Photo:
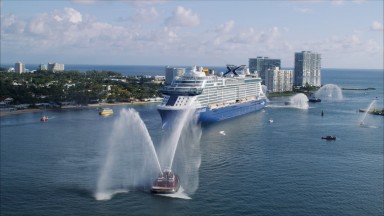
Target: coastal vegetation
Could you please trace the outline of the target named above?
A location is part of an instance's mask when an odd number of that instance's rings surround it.
[[[314,92],[318,90],[321,87],[314,86],[310,86],[308,83],[304,86],[293,86],[293,91],[277,92],[269,92],[268,95],[270,97],[283,97],[292,96],[299,93],[303,93],[307,95],[309,95]]]
[[[67,71],[55,73],[46,71],[36,71],[33,73],[14,73],[1,70],[0,75],[0,102],[8,98],[12,98],[12,105],[23,104],[32,104],[45,103],[54,104],[60,106],[63,104],[77,104],[86,105],[92,103],[107,102],[111,103],[118,102],[142,101],[148,98],[153,98],[160,97],[159,89],[163,86],[162,82],[156,82],[153,78],[145,76],[125,76],[119,73],[110,71],[98,71],[94,70],[85,72],[73,71]]]

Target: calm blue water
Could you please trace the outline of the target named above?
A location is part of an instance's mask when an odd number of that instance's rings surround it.
[[[357,112],[357,108],[367,108],[374,98],[378,98],[377,106],[383,107],[383,73],[367,71],[333,70],[323,70],[323,84],[332,83],[342,87],[354,87],[358,88],[375,87],[373,91],[343,91],[344,100],[338,101],[327,101],[310,105],[309,110],[272,106],[248,115],[204,127],[200,143],[201,163],[198,176],[199,185],[195,193],[189,195],[192,199],[184,199],[155,196],[140,190],[119,194],[106,201],[96,201],[94,195],[99,174],[106,152],[106,147],[114,121],[119,118],[119,111],[130,106],[139,112],[146,125],[154,143],[158,143],[161,138],[161,121],[155,104],[112,107],[115,114],[107,118],[101,118],[96,109],[87,109],[75,111],[48,111],[44,113],[52,118],[48,123],[38,122],[43,113],[32,113],[1,117],[1,188],[1,215],[266,215],[383,215],[383,137],[384,117],[368,115],[365,121],[369,127],[363,128],[358,125],[364,114]],[[326,135],[337,135],[337,141],[326,141],[319,138]],[[271,117],[275,121],[271,124],[267,122]],[[218,132],[225,131],[225,137]],[[324,110],[324,116],[319,115]]]

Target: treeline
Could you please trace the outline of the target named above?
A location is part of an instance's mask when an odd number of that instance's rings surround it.
[[[155,83],[153,79],[142,76],[125,76],[119,73],[110,71],[98,71],[94,70],[85,72],[73,71],[56,72],[56,73],[44,71],[37,71],[33,73],[24,73],[20,74],[16,73],[4,72],[5,69],[0,69],[0,101],[2,101],[7,98],[14,98],[13,104],[25,104],[48,103],[54,103],[59,104],[63,102],[74,102],[78,104],[84,104],[102,102],[128,102],[134,100],[143,100],[146,98],[161,97],[159,90],[163,85]]]

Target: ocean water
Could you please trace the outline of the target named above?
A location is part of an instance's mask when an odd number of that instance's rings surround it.
[[[108,142],[111,138],[114,122],[121,117],[121,109],[134,108],[140,115],[146,126],[154,144],[158,145],[162,138],[161,119],[156,110],[156,104],[113,106],[114,115],[105,118],[98,115],[98,110],[93,108],[80,110],[54,111],[46,111],[42,113],[30,113],[1,117],[0,186],[1,201],[0,208],[1,215],[275,215],[383,215],[383,136],[384,120],[383,116],[366,115],[365,121],[367,127],[360,127],[359,123],[365,115],[357,110],[368,106],[377,98],[376,107],[383,107],[383,72],[367,70],[340,70],[324,69],[322,75],[322,84],[334,84],[341,87],[360,88],[372,87],[377,89],[366,91],[343,91],[343,100],[331,100],[309,104],[309,109],[300,109],[284,106],[282,102],[289,98],[271,98],[271,105],[263,110],[233,119],[209,125],[204,125],[198,149],[201,159],[197,175],[198,181],[197,189],[186,197],[176,198],[153,195],[143,188],[122,188],[125,192],[114,195],[111,199],[102,201],[95,198],[99,176],[108,150]],[[140,139],[138,135],[126,130],[126,139]],[[336,135],[337,141],[327,141],[320,138],[327,135]],[[46,123],[42,123],[38,120],[43,114],[52,118]],[[189,157],[178,157],[175,163],[188,163]],[[127,158],[135,152],[127,152]],[[124,173],[119,177],[124,178]]]

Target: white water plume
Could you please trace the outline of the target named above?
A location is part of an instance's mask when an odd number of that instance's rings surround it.
[[[289,106],[292,107],[300,109],[308,109],[309,107],[308,102],[308,98],[305,94],[301,93],[295,95],[291,97],[290,96]]]
[[[323,100],[328,101],[338,101],[343,100],[343,96],[342,91],[340,87],[334,84],[327,84],[323,86],[320,89],[315,92],[315,96]]]
[[[184,199],[191,199],[191,197],[190,197],[185,193],[184,189],[180,186],[180,188],[176,193],[170,194],[157,194],[155,195],[161,196],[173,198]]]
[[[189,108],[178,113],[163,131],[161,143],[155,147],[144,123],[137,112],[132,109],[121,111],[120,116],[115,122],[112,128],[112,133],[108,142],[108,151],[105,162],[101,170],[100,176],[97,185],[97,190],[95,196],[96,200],[109,200],[114,194],[127,192],[131,189],[149,190],[157,175],[164,169],[170,169],[180,177],[181,184],[180,191],[171,196],[174,197],[188,199],[188,194],[192,194],[198,188],[198,171],[201,162],[200,145],[200,140],[202,132],[197,120],[197,116],[194,108]]]
[[[172,118],[167,124],[163,131],[163,138],[159,148],[158,148],[158,156],[162,167],[170,169],[179,176],[181,180],[181,184],[184,188],[186,193],[191,194],[198,188],[198,171],[201,162],[200,145],[200,140],[202,132],[201,127],[198,122],[198,117],[195,112],[195,108],[191,107],[194,101],[195,100],[191,100],[187,109],[178,112],[176,117]]]
[[[360,124],[361,126],[365,126],[366,125],[366,121],[367,115],[369,111],[372,111],[372,108],[375,107],[376,101],[378,100],[373,100],[369,105],[365,111],[361,120],[360,119]]]
[[[108,150],[104,165],[101,170],[97,185],[97,191],[94,197],[98,200],[110,199],[114,194],[129,191],[129,189],[138,187],[145,188],[151,185],[154,176],[156,176],[161,170],[161,168],[150,136],[144,123],[137,112],[132,109],[123,109],[120,113],[119,118],[115,121],[111,131],[112,132],[108,142]]]
[[[188,194],[193,194],[197,190],[199,183],[199,170],[201,163],[200,140],[202,134],[202,130],[198,122],[198,118],[192,111],[188,116],[187,120],[185,124],[179,140],[176,153],[174,156],[174,160],[172,165],[172,169],[178,174],[181,180],[181,183],[184,187],[184,192]]]

